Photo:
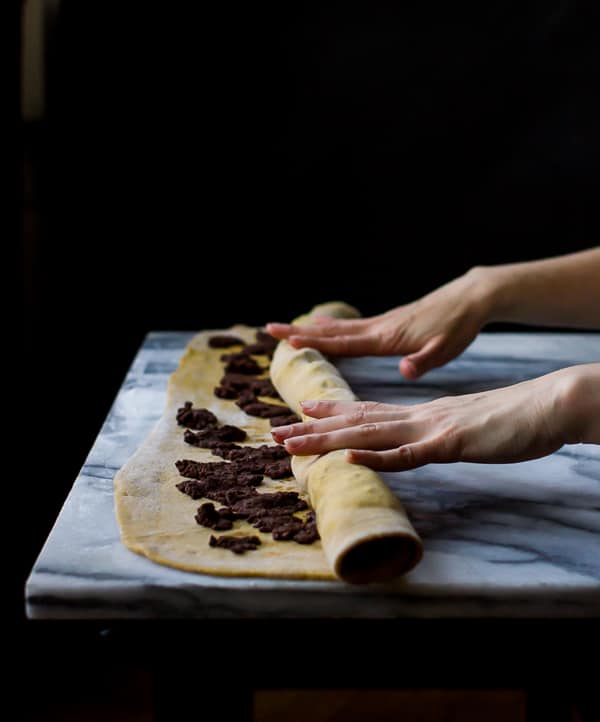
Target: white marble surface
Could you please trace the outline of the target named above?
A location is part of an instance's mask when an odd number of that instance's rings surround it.
[[[26,588],[27,614],[33,618],[159,618],[345,617],[368,618],[419,617],[563,617],[600,616],[600,446],[586,445],[569,446],[544,459],[511,465],[430,465],[414,471],[386,475],[388,482],[402,499],[425,543],[425,556],[418,568],[395,584],[355,588],[341,583],[222,578],[188,573],[161,566],[131,552],[121,544],[113,507],[113,477],[162,413],[167,381],[191,333],[150,333],[132,365],[108,417],[30,575]],[[460,358],[415,384],[404,381],[397,372],[397,358],[344,360],[339,367],[361,398],[413,403],[441,396],[494,388],[529,378],[569,365],[600,360],[600,334],[483,334]]]

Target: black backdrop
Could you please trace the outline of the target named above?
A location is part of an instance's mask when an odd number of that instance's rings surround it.
[[[48,49],[47,117],[34,134],[34,223],[26,240],[26,361],[28,398],[54,418],[74,418],[67,435],[59,423],[50,423],[36,443],[36,456],[52,462],[26,545],[30,557],[37,552],[91,444],[137,347],[149,329],[196,329],[288,319],[319,301],[342,297],[370,314],[415,298],[476,264],[500,263],[557,254],[599,243],[598,199],[597,18],[590,2],[491,0],[477,5],[420,1],[403,3],[292,2],[173,4],[159,6],[63,1]]]

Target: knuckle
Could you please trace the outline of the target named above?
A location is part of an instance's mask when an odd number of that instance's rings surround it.
[[[381,350],[385,349],[388,343],[389,338],[387,334],[384,329],[377,329],[372,331],[369,335],[371,339],[371,343],[374,348]]]
[[[403,467],[407,467],[414,466],[416,461],[415,456],[413,449],[409,446],[400,446],[397,451],[398,457]]]
[[[335,353],[343,355],[347,353],[349,344],[347,338],[343,336],[338,336],[333,339],[333,343],[330,347],[333,354],[335,351]]]
[[[463,436],[460,428],[455,425],[449,425],[441,433],[439,439],[439,448],[445,458],[450,459],[460,458],[463,442]]]
[[[323,322],[312,327],[312,334],[319,336],[331,336],[335,334],[335,329],[331,323],[332,322]]]
[[[347,416],[347,420],[350,425],[357,425],[361,424],[365,421],[366,413],[365,409],[361,406],[353,411]]]
[[[365,423],[358,427],[359,432],[361,436],[368,437],[372,435],[377,432],[378,425],[374,423]]]

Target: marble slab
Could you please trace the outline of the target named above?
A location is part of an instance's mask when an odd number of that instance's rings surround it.
[[[507,465],[452,464],[427,466],[417,470],[385,475],[390,486],[400,496],[424,541],[424,560],[413,572],[393,584],[355,587],[340,583],[216,577],[185,572],[161,566],[131,552],[121,544],[113,506],[113,477],[158,419],[164,404],[168,379],[192,333],[156,332],[149,334],[136,357],[96,441],[33,568],[26,586],[26,607],[29,618],[263,618],[267,617],[416,618],[447,617],[600,617],[600,445],[568,445],[545,459]],[[361,398],[412,404],[441,396],[491,389],[527,379],[573,364],[600,361],[600,334],[483,333],[461,357],[414,384],[401,379],[394,357],[341,360],[340,369]]]

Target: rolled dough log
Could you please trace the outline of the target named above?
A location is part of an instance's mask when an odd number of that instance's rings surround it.
[[[399,501],[377,473],[363,466],[347,463],[343,449],[319,456],[294,457],[292,467],[296,479],[305,486],[317,515],[318,526],[326,558],[337,576],[346,581],[354,583],[385,581],[408,571],[421,560],[422,544]],[[282,398],[297,414],[303,414],[299,403],[304,400],[330,400],[353,401],[357,398],[334,365],[328,362],[319,351],[309,348],[295,349],[285,340],[278,344],[271,366],[271,377]],[[358,312],[346,304],[336,302],[315,307],[311,313],[296,320],[297,325],[309,322],[315,313],[341,318],[359,316]]]

